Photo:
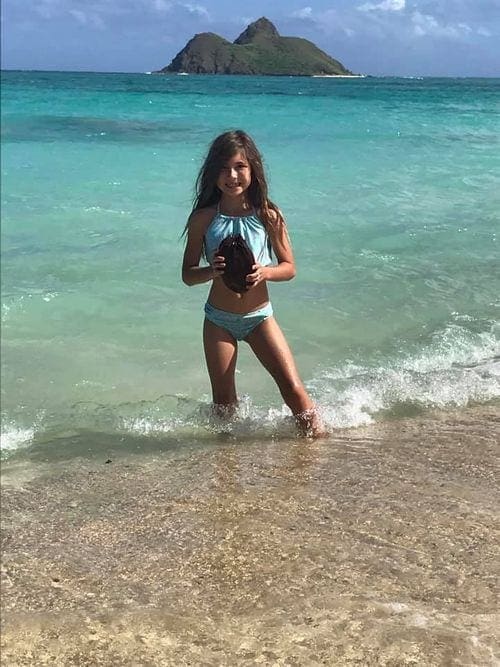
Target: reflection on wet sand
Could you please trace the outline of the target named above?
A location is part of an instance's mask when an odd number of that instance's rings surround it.
[[[498,458],[500,414],[494,406],[338,432],[326,441],[290,440],[242,443],[226,439],[208,449],[174,453],[167,451],[117,459],[110,465],[82,459],[57,463],[50,475],[20,482],[6,468],[3,492],[3,654],[6,664],[115,665],[254,665],[493,665],[498,663]]]
[[[199,529],[204,535],[205,548],[198,548],[187,566],[198,570],[207,587],[215,591],[220,591],[232,585],[232,610],[250,609],[259,602],[261,586],[265,589],[271,584],[265,579],[267,571],[271,571],[274,561],[285,565],[297,559],[297,553],[290,554],[280,547],[282,530],[271,517],[262,526],[262,513],[268,510],[269,494],[275,497],[275,512],[279,511],[280,505],[287,514],[294,497],[308,484],[308,470],[317,460],[319,449],[315,441],[301,439],[288,444],[276,460],[271,452],[264,472],[258,465],[249,465],[246,455],[241,461],[241,447],[223,448],[214,454],[213,484],[204,502],[198,506],[198,513],[203,516],[203,527]],[[247,591],[241,588],[242,584],[250,585]]]

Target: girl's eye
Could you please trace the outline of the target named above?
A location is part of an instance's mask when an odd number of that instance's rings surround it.
[[[241,164],[243,165],[237,165],[233,168],[236,169],[238,171],[242,171],[248,168],[248,165]],[[232,168],[230,167],[225,167],[224,169],[223,167],[223,172],[228,173],[230,172]]]

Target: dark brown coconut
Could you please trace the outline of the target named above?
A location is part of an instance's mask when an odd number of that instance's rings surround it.
[[[239,235],[230,235],[223,240],[216,254],[223,256],[226,264],[222,278],[226,286],[233,291],[238,293],[242,293],[248,290],[248,286],[246,282],[246,276],[252,272],[252,268],[255,263],[253,254],[244,238]]]

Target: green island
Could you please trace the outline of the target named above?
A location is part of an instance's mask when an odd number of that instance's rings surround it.
[[[274,75],[289,76],[355,76],[338,61],[331,57],[306,38],[281,36],[271,21],[264,17],[248,25],[233,43],[212,32],[196,34],[175,57],[170,64],[155,73],[200,74]]]

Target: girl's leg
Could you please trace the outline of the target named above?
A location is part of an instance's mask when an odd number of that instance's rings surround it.
[[[236,409],[237,401],[235,382],[235,371],[237,356],[237,344],[232,335],[222,328],[205,319],[204,323],[203,334],[204,347],[206,362],[211,384],[214,407],[219,416],[231,416]]]
[[[290,349],[284,335],[274,317],[269,317],[252,331],[246,340],[259,360],[275,380],[284,400],[296,418],[299,427],[303,433],[318,436],[325,432],[315,409],[314,404],[306,391],[300,378]]]

